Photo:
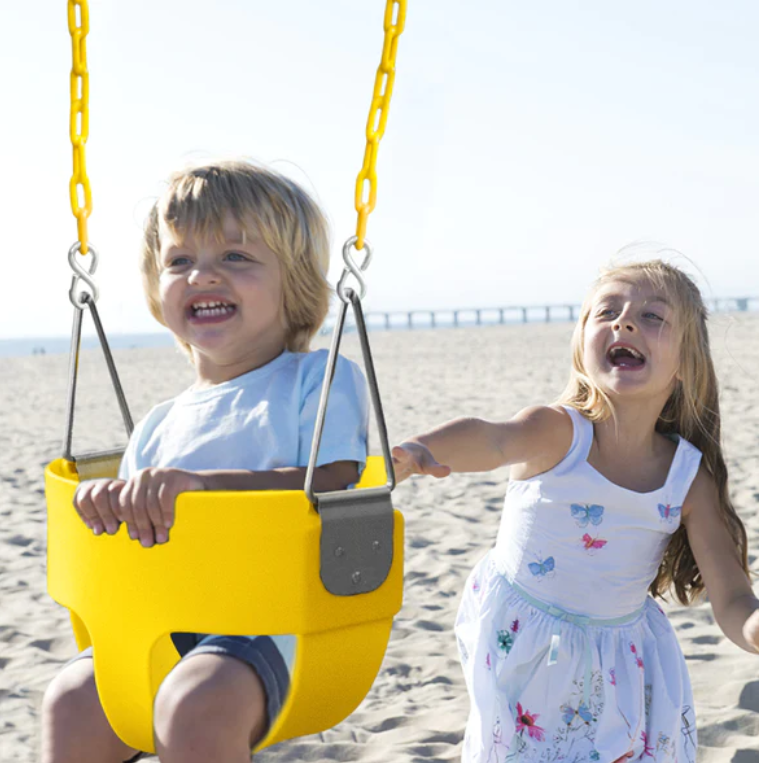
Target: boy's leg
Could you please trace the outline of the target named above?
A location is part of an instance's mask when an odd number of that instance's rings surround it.
[[[213,761],[249,763],[252,748],[262,737],[268,726],[267,697],[263,682],[250,664],[227,654],[197,652],[181,660],[163,682],[156,697],[154,712],[154,727],[156,750],[162,763],[207,763]]]
[[[41,733],[42,763],[122,763],[133,758],[139,752],[120,741],[110,726],[100,703],[94,680],[93,659],[84,657],[68,663],[47,688],[42,705],[42,726]]]

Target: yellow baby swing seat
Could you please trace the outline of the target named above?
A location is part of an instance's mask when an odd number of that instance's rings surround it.
[[[60,458],[49,465],[45,474],[48,509],[48,591],[57,602],[69,608],[78,648],[94,645],[95,678],[104,710],[118,736],[133,748],[153,752],[152,715],[153,699],[163,679],[180,658],[168,634],[178,631],[231,634],[297,634],[298,641],[290,691],[281,713],[258,749],[282,740],[331,728],[350,714],[368,693],[384,657],[394,615],[401,607],[403,564],[403,518],[394,510],[392,566],[384,583],[374,591],[353,596],[336,596],[325,589],[319,574],[321,519],[303,491],[187,493],[178,496],[176,511],[177,520],[169,543],[147,549],[129,538],[123,526],[116,535],[95,537],[73,510],[72,500],[78,481],[75,464]],[[385,471],[381,457],[369,457],[359,488],[385,484]]]

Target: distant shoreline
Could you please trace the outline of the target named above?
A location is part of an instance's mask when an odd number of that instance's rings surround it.
[[[547,320],[546,307],[538,306],[527,308],[502,308],[504,316],[499,315],[499,308],[397,311],[387,312],[369,312],[364,315],[370,332],[431,330],[460,327],[537,324],[546,322],[557,323],[574,322],[579,311],[579,306],[548,306],[552,312]],[[0,357],[13,357],[69,353],[70,336],[34,337],[0,339]],[[111,349],[138,349],[175,346],[173,336],[167,332],[127,334],[108,334],[108,341]],[[751,299],[737,309],[728,302],[728,309],[712,309],[712,314],[743,314],[756,312],[759,307],[759,300]],[[82,337],[82,349],[95,349],[99,347],[97,335]],[[330,315],[319,333],[323,335],[331,333],[334,325],[334,317]],[[355,331],[355,323],[349,309],[347,332]]]

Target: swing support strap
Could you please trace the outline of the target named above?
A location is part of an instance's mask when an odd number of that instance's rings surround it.
[[[85,308],[90,310],[122,416],[128,438],[133,430],[133,422],[125,395],[96,305],[98,291],[93,277],[98,261],[98,255],[94,247],[90,246],[88,251],[92,259],[88,270],[74,259],[81,248],[78,241],[70,248],[68,258],[74,274],[69,293],[70,300],[74,307],[74,316],[71,339],[66,421],[64,439],[63,456],[67,461],[76,462],[81,479],[87,479],[87,464],[108,461],[120,454],[119,450],[75,456],[72,451],[74,419],[83,315]],[[90,292],[80,285],[82,281],[89,287]]]
[[[387,578],[393,561],[393,538],[394,516],[391,494],[395,481],[386,425],[359,295],[353,289],[345,288],[341,293],[341,304],[334,330],[322,388],[304,489],[308,497],[320,515],[322,527],[320,549],[320,575],[325,588],[335,595],[348,596],[377,590]],[[364,362],[372,406],[374,410],[387,478],[387,485],[357,490],[343,490],[317,494],[313,491],[313,478],[333,379],[347,312],[350,305],[353,309]]]

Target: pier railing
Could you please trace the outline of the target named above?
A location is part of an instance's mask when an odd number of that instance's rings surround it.
[[[367,328],[374,330],[383,330],[474,326],[538,322],[573,322],[579,316],[580,304],[553,304],[549,305],[515,306],[447,309],[419,309],[407,311],[369,311],[365,313]],[[759,311],[759,297],[742,297],[738,298],[722,298],[706,300],[707,306],[712,313],[743,312]],[[322,333],[330,332],[334,323],[330,316],[322,329]]]

